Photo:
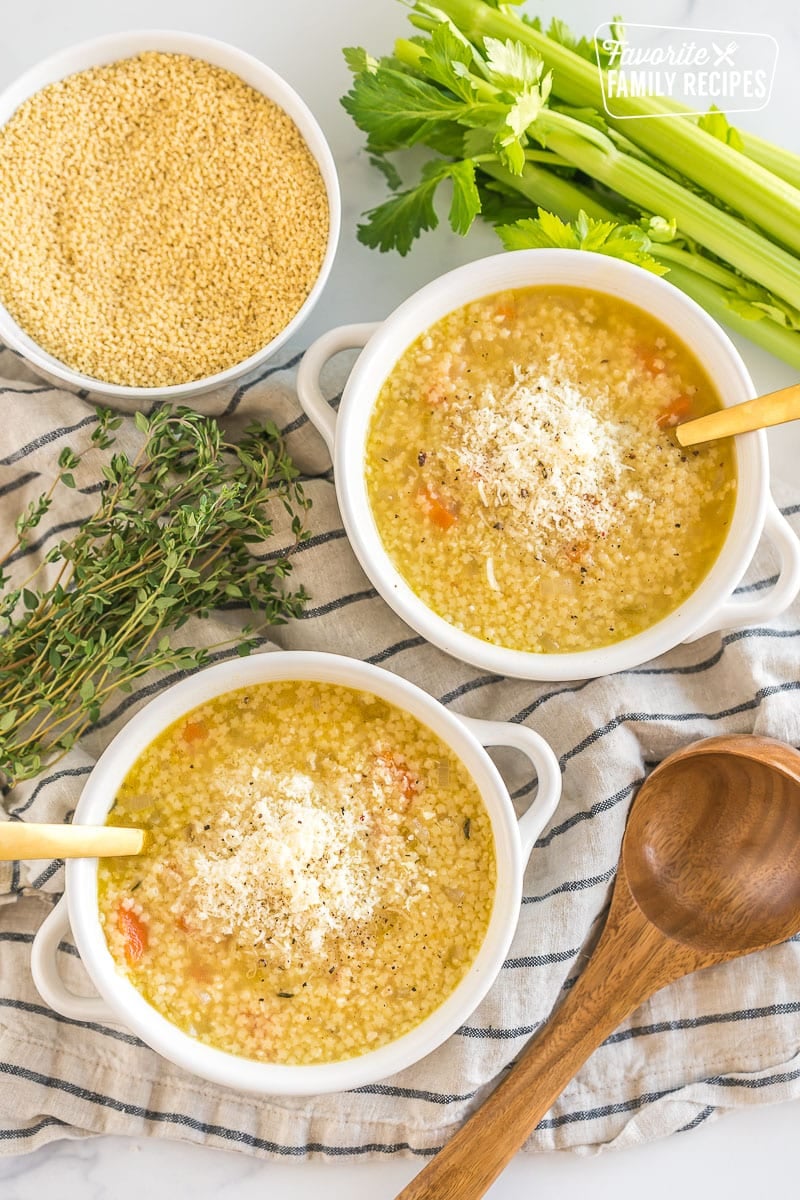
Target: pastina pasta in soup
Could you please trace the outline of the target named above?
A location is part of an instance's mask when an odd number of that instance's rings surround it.
[[[286,681],[258,685],[216,697],[173,724],[143,752],[124,780],[107,821],[147,828],[149,844],[139,857],[100,860],[98,889],[101,922],[115,963],[152,1005],[179,1028],[222,1051],[269,1063],[308,1064],[346,1060],[394,1040],[420,1023],[453,991],[471,966],[488,928],[495,891],[495,855],[491,823],[476,784],[454,752],[415,717],[371,694],[329,683]]]
[[[716,559],[730,527],[736,495],[735,457],[730,440],[683,450],[671,431],[678,423],[721,407],[703,367],[671,331],[646,313],[611,295],[578,288],[545,286],[511,290],[476,300],[442,318],[403,353],[380,389],[367,437],[365,468],[370,505],[385,549],[416,595],[449,623],[483,640],[512,649],[538,653],[573,652],[602,647],[641,632],[672,612],[696,589]]]

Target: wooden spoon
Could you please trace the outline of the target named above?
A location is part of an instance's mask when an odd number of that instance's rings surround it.
[[[399,1200],[478,1200],[500,1173],[592,1052],[631,1012],[656,991],[683,975],[783,941],[800,929],[800,753],[771,739],[746,735],[706,739],[670,756],[652,772],[640,789],[629,816],[608,918],[600,940],[580,977],[544,1030],[535,1036],[495,1091],[420,1174],[399,1195]]]
[[[794,384],[769,394],[710,413],[677,426],[675,432],[679,443],[684,447],[736,434],[776,425],[800,418],[800,384]]]
[[[145,844],[145,831],[137,828],[59,824],[42,824],[11,821],[0,824],[0,861],[24,859],[41,859],[135,855],[141,853]]]

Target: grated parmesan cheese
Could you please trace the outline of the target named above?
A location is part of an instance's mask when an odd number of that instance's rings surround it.
[[[562,377],[557,359],[549,364],[555,373],[547,374],[514,367],[514,381],[506,391],[487,386],[474,406],[452,408],[447,424],[453,439],[441,447],[442,457],[455,470],[467,471],[485,508],[504,508],[504,530],[538,548],[556,534],[562,543],[605,535],[621,520],[618,482],[623,472],[632,470],[627,460],[637,433],[628,424],[598,415],[600,405]],[[486,564],[490,587],[494,571]]]
[[[299,960],[312,961],[325,955],[328,939],[351,935],[381,909],[408,907],[428,890],[424,868],[400,831],[396,782],[378,769],[370,781],[338,769],[322,790],[309,776],[296,772],[286,776],[254,769],[252,786],[237,786],[214,825],[177,852],[175,868],[187,882],[181,908],[189,922],[217,942],[232,935],[270,958],[287,964]]]

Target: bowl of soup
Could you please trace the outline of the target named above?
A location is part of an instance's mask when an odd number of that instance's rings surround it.
[[[770,498],[766,439],[763,431],[684,450],[674,436],[677,423],[755,395],[746,367],[725,333],[699,306],[663,279],[607,256],[561,250],[510,252],[463,266],[425,286],[379,325],[358,325],[330,331],[307,352],[297,380],[301,404],[329,443],[344,526],[365,572],[395,611],[434,644],[463,660],[500,674],[543,680],[587,678],[629,668],[708,632],[769,619],[788,606],[800,586],[800,544]],[[778,581],[751,602],[732,597],[763,532],[774,542],[781,561]],[[335,415],[318,388],[321,364],[343,348],[363,346]]]
[[[459,1027],[489,989],[507,954],[518,917],[524,865],[560,794],[560,770],[552,750],[533,730],[516,725],[457,717],[415,686],[380,668],[333,654],[276,651],[212,666],[168,689],[135,716],[100,757],[79,800],[74,822],[136,826],[148,832],[141,855],[68,862],[65,895],[37,933],[32,952],[33,980],[50,1006],[69,1018],[122,1024],[167,1058],[203,1077],[256,1094],[311,1094],[360,1086],[390,1075],[429,1053]],[[536,799],[519,820],[486,745],[512,745],[528,756],[537,775]],[[69,928],[98,996],[75,996],[57,973],[57,946]]]

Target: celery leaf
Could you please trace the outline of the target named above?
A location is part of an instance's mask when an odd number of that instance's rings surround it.
[[[420,67],[427,77],[447,88],[463,100],[471,103],[475,100],[476,88],[469,71],[474,61],[474,53],[471,45],[462,37],[457,35],[448,24],[442,23],[433,30],[429,39],[423,43],[425,54],[420,61]]]
[[[353,74],[358,74],[365,71],[369,72],[373,72],[377,70],[379,62],[364,49],[359,47],[346,47],[342,52],[347,66]]]
[[[574,222],[565,222],[552,213],[539,208],[537,218],[526,218],[507,225],[498,227],[497,231],[506,249],[517,249],[554,247],[591,251],[622,259],[660,275],[668,274],[668,267],[659,261],[650,253],[651,243],[645,231],[638,226],[618,224],[610,221],[600,221],[590,218],[582,210]]]
[[[543,34],[550,40],[567,49],[596,66],[607,67],[611,55],[596,39],[576,36],[565,22],[558,18],[553,18],[546,30],[540,17],[529,18],[526,14],[520,14],[520,20],[538,32]],[[617,37],[621,36],[622,26],[619,17],[614,17],[610,23],[611,36]]]
[[[576,37],[564,21],[554,16],[545,34],[549,39],[570,50],[590,62],[597,63],[594,41],[583,37]]]
[[[453,187],[453,192],[449,216],[450,227],[461,236],[467,234],[475,218],[481,211],[481,202],[475,179],[475,166],[471,160],[464,160],[457,163],[449,164],[449,174]]]
[[[438,161],[426,163],[421,182],[415,187],[398,193],[387,201],[366,213],[366,222],[358,226],[358,239],[365,245],[385,251],[395,249],[402,255],[407,254],[416,238],[424,231],[435,229],[439,222],[434,203],[436,190],[443,180],[451,179],[453,191],[449,215],[450,226],[459,234],[466,234],[481,208],[480,198],[475,182],[475,169],[471,159],[454,163]]]
[[[718,109],[716,105],[712,105],[708,112],[700,117],[697,123],[700,128],[719,140],[744,154],[744,143],[740,132],[734,127],[730,125],[724,112]]]
[[[512,93],[522,90],[536,87],[542,79],[544,64],[540,56],[520,42],[508,39],[504,42],[487,36],[484,40],[486,55],[487,75],[496,86]]]
[[[375,72],[364,71],[355,77],[351,90],[340,101],[362,131],[368,134],[368,149],[378,153],[423,143],[461,116],[464,105],[461,100],[450,97],[440,89],[422,79],[380,66]]]
[[[454,123],[469,127],[498,124],[507,106],[495,102],[464,98],[463,93],[471,84],[454,73],[454,79],[459,91],[455,93],[421,77],[381,64],[376,71],[363,71],[355,77],[350,91],[342,98],[341,103],[360,129],[368,135],[368,150],[379,153],[423,143],[444,151],[444,144],[452,146],[454,139]],[[428,69],[429,60],[424,57],[419,61],[422,69]],[[433,68],[438,71],[438,61]]]
[[[381,172],[386,180],[389,187],[392,191],[396,191],[400,188],[402,181],[400,174],[394,164],[381,154],[373,154],[369,156],[370,164]]]
[[[518,99],[511,107],[506,116],[505,123],[515,138],[520,139],[524,136],[527,130],[536,120],[545,105],[540,88],[522,92]]]

